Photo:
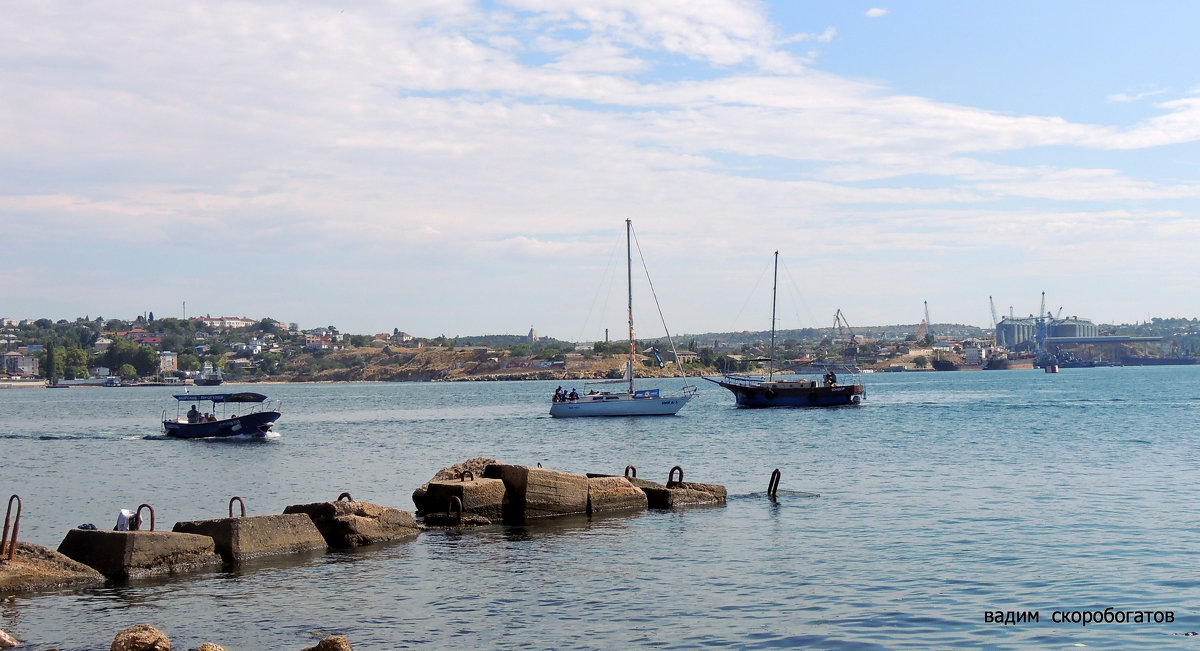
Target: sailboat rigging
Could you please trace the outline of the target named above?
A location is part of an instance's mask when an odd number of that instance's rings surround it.
[[[733,393],[738,407],[821,407],[859,404],[865,397],[865,388],[861,383],[839,384],[834,370],[827,371],[820,384],[814,380],[775,380],[774,374],[777,277],[778,279],[778,250],[775,255],[772,297],[771,338],[767,377],[725,374],[720,380],[704,379],[718,384]]]
[[[551,417],[626,416],[657,415],[674,415],[696,394],[696,388],[687,384],[687,378],[680,364],[679,369],[684,378],[684,386],[680,394],[664,395],[658,388],[637,390],[634,384],[636,345],[633,315],[632,288],[632,221],[626,218],[627,278],[628,356],[625,375],[628,382],[628,390],[619,392],[593,391],[580,395],[573,391],[566,395],[556,392],[550,411]],[[675,355],[677,365],[679,355]]]

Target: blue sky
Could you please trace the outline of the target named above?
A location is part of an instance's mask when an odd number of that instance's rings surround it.
[[[231,1],[184,7],[159,3],[26,3],[9,11],[0,34],[0,220],[6,252],[0,316],[23,318],[174,316],[202,314],[265,317],[365,334],[400,329],[421,336],[538,332],[564,339],[589,340],[623,332],[623,288],[618,268],[624,218],[632,219],[667,323],[674,333],[765,329],[769,324],[769,263],[777,248],[787,271],[779,327],[825,327],[840,308],[853,324],[918,323],[927,300],[934,321],[990,325],[989,295],[1000,312],[1032,313],[1046,291],[1048,308],[1109,323],[1197,314],[1200,172],[1200,75],[1194,34],[1200,7],[1193,3],[903,3],[622,0],[415,0],[345,4]],[[634,296],[639,335],[663,333],[643,282]]]

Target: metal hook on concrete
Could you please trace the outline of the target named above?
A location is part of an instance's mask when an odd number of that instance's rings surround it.
[[[7,553],[6,560],[10,562],[14,560],[17,544],[17,540],[22,509],[22,502],[18,495],[15,494],[10,497],[3,527],[3,534],[0,538],[0,556],[4,556],[5,544],[9,539],[10,517],[12,513],[13,500],[15,500],[17,504],[16,518],[13,524],[11,542]]]
[[[342,501],[344,497],[348,501],[354,502],[354,500],[349,492],[342,492],[338,497],[336,501]]]
[[[636,478],[637,474],[636,468],[632,465],[627,465],[624,474],[625,478]]]
[[[541,468],[543,467],[541,462],[537,462],[536,466],[537,468]]]
[[[141,522],[142,522],[141,513],[143,509],[148,509],[150,514],[150,527],[149,531],[155,531],[155,513],[153,507],[148,504],[140,504],[136,512],[135,516],[130,526],[130,531],[135,531],[140,530]]]
[[[780,469],[776,469],[772,472],[767,491],[768,497],[774,501],[776,498],[781,475]]]
[[[233,506],[235,501],[240,504],[240,509],[241,517],[246,517],[246,507],[243,500],[239,496],[235,496],[230,499],[229,504],[229,517],[233,519]]]
[[[453,517],[457,523],[461,524],[463,516],[463,505],[461,499],[457,496],[450,496],[448,501],[447,512],[447,517]]]
[[[670,470],[666,486],[669,488],[683,483],[683,469],[679,466],[675,466]],[[679,478],[678,481],[674,481],[674,477],[677,470]]]
[[[465,470],[460,473],[459,478],[461,482],[467,481],[467,476],[469,476],[471,481],[475,481],[475,477],[472,471],[468,470]]]

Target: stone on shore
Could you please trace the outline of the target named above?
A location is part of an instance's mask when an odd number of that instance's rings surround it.
[[[648,506],[648,499],[646,493],[632,484],[627,478],[618,476],[588,477],[588,500],[587,513],[592,514],[599,514],[645,510]]]
[[[227,562],[238,562],[256,557],[294,553],[328,548],[325,539],[307,514],[297,513],[293,514],[250,516],[197,521],[179,522],[174,525],[173,531],[209,536],[214,540],[215,550]]]
[[[306,648],[302,651],[352,651],[352,648],[347,637],[338,635],[329,637],[323,639],[314,646]]]
[[[59,552],[98,571],[109,578],[120,579],[140,578],[154,575],[180,572],[220,564],[222,559],[215,552],[213,539],[207,536],[161,531],[127,531],[87,530],[75,528],[70,530],[58,548]]]
[[[110,651],[171,651],[171,642],[163,632],[145,623],[132,626],[117,633],[110,647]]]
[[[213,643],[208,643],[206,642],[197,647],[196,651],[224,651],[226,650],[222,647]]]
[[[585,475],[528,466],[496,464],[487,466],[484,473],[486,478],[502,479],[506,489],[505,521],[516,524],[523,524],[529,520],[575,514],[583,514],[587,512],[588,479]]]
[[[422,515],[430,509],[426,508],[426,496],[430,483],[437,481],[459,480],[464,472],[470,472],[473,477],[481,479],[484,475],[484,471],[488,465],[503,464],[498,460],[487,457],[475,457],[454,465],[443,468],[437,472],[431,480],[415,490],[412,497],[418,515]],[[434,504],[432,510],[439,510],[443,506]]]
[[[17,640],[2,630],[0,630],[0,648],[9,648],[19,646],[21,643]]]
[[[390,541],[414,538],[421,532],[413,516],[407,512],[366,502],[340,500],[332,502],[323,502],[285,507],[285,514],[304,513],[309,516],[330,547],[346,549]]]
[[[12,562],[0,562],[0,594],[61,588],[103,583],[106,579],[101,573],[60,553],[41,546],[19,541],[16,553]]]

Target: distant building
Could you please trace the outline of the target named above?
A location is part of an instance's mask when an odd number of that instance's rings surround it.
[[[528,334],[528,340],[530,344],[534,344],[534,343],[538,342],[539,338],[536,332],[532,326]]]
[[[178,357],[175,352],[167,351],[163,351],[159,353],[159,371],[163,373],[172,372],[178,370]]]
[[[24,354],[17,352],[7,352],[2,355],[4,373],[8,375],[15,375],[19,376],[32,377],[38,374],[38,359],[29,354]]]
[[[189,320],[202,324],[208,327],[219,329],[233,329],[249,327],[257,323],[257,321],[243,317],[231,317],[227,316],[215,317],[206,316],[204,317],[195,317]]]

